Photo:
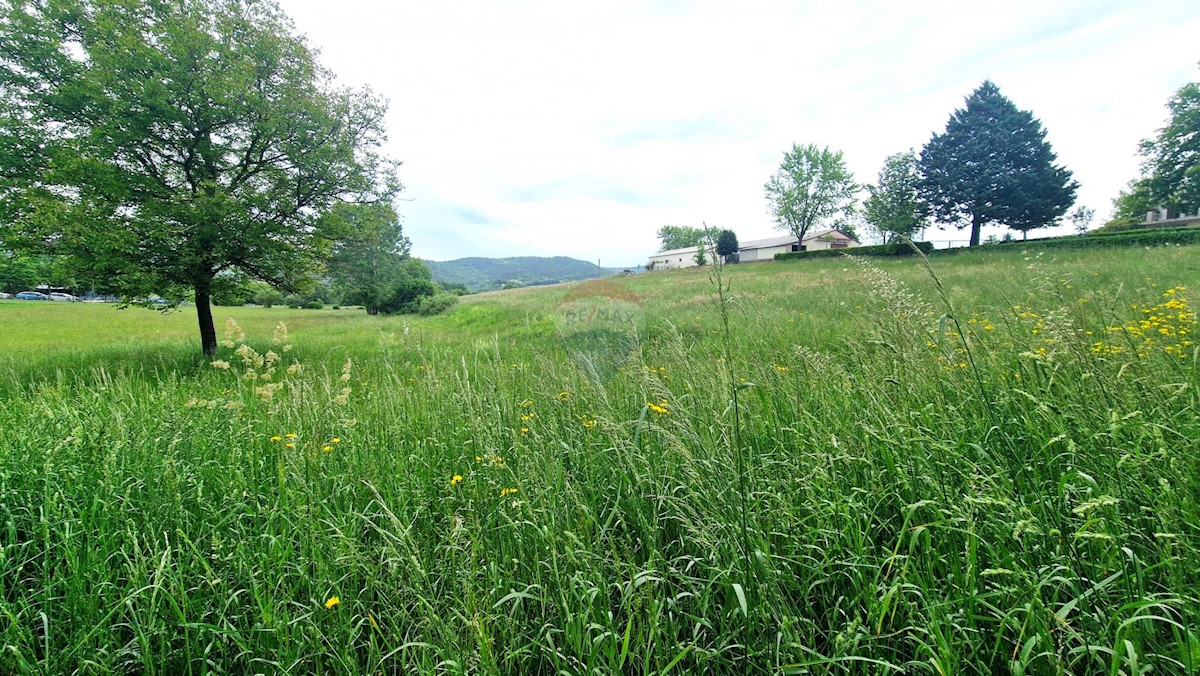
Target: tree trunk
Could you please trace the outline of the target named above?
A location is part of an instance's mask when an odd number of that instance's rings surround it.
[[[197,283],[195,289],[195,302],[203,352],[206,356],[211,357],[216,355],[218,344],[211,310],[210,283],[206,281],[202,283]]]
[[[980,244],[980,235],[982,224],[982,219],[979,214],[972,214],[972,220],[970,241],[969,246],[974,248]]]

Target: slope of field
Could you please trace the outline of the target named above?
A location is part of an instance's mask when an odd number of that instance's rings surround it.
[[[0,534],[0,673],[763,673],[1188,673],[1200,670],[1200,369],[1196,344],[1200,248],[1166,247],[1094,251],[971,253],[933,261],[935,278],[920,260],[817,260],[683,270],[470,297],[445,317],[371,317],[347,310],[215,309],[228,343],[215,360],[198,358],[193,316],[75,304],[0,301]]]
[[[500,288],[505,284],[514,282],[523,285],[541,285],[589,279],[612,274],[618,271],[598,267],[593,263],[562,256],[553,257],[465,258],[448,261],[424,261],[430,267],[435,282],[459,283],[465,284],[471,292],[487,291]]]

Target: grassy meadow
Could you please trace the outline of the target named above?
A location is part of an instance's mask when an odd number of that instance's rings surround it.
[[[468,297],[447,315],[432,318],[372,317],[353,309],[214,308],[223,347],[215,360],[200,358],[194,315],[96,305],[0,301],[0,673],[60,674],[379,673],[746,673],[1200,673],[1200,350],[1200,247],[1177,247],[972,253],[922,260],[810,260],[673,271]]]

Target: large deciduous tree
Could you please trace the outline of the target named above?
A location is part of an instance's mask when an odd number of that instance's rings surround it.
[[[949,119],[944,133],[934,135],[922,150],[919,166],[922,177],[918,188],[921,198],[928,203],[935,218],[941,222],[971,229],[970,246],[979,245],[981,228],[988,224],[1000,224],[1022,232],[1051,225],[1064,214],[1074,202],[1077,185],[1070,171],[1055,164],[1056,156],[1045,138],[1046,132],[1031,112],[1019,110],[992,82],[986,81],[966,99],[965,108],[956,110]]]
[[[1194,82],[1183,85],[1171,98],[1168,103],[1170,118],[1167,125],[1160,130],[1156,138],[1143,141],[1141,151],[1145,161],[1143,166],[1148,194],[1155,206],[1163,207],[1174,213],[1193,213],[1200,209],[1200,83]]]
[[[368,314],[374,315],[386,307],[398,282],[407,277],[405,263],[409,258],[410,242],[403,234],[399,217],[389,204],[340,204],[330,211],[325,219],[338,221],[329,227],[346,233],[346,237],[336,244],[328,266],[328,270],[345,302],[364,306]]]
[[[842,152],[810,145],[793,145],[792,149],[786,153],[780,167],[763,187],[769,204],[769,211],[775,221],[777,228],[794,235],[800,248],[809,229],[836,215],[850,216],[854,208],[855,194],[858,188],[845,164]]]
[[[864,202],[863,215],[866,221],[882,238],[885,244],[898,237],[912,238],[926,223],[928,209],[917,193],[917,187],[920,177],[917,167],[916,152],[910,151],[887,156],[879,173],[876,185],[866,186],[869,196]]]
[[[0,148],[16,154],[0,178],[0,212],[11,217],[0,226],[4,241],[70,257],[83,279],[98,280],[128,296],[194,294],[203,351],[212,355],[217,345],[210,304],[215,279],[244,274],[289,289],[321,265],[336,234],[322,231],[320,215],[336,202],[377,202],[398,189],[392,164],[380,156],[386,103],[369,92],[339,88],[277,5],[267,0],[12,0],[0,8],[0,101],[6,117],[0,128]]]

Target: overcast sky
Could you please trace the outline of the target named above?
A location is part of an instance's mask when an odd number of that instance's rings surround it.
[[[370,87],[390,99],[388,155],[403,162],[404,201],[398,204],[415,254],[435,261],[468,256],[565,255],[615,266],[641,264],[657,247],[655,232],[662,224],[715,225],[732,229],[744,240],[774,235],[762,188],[792,143],[825,145],[842,150],[859,183],[872,183],[886,155],[922,146],[983,79],[991,79],[1020,108],[1030,110],[1042,121],[1058,157],[1080,183],[1079,202],[1097,210],[1097,226],[1111,211],[1111,199],[1138,171],[1137,143],[1165,124],[1167,98],[1182,85],[1200,77],[1200,3],[1195,0],[1126,0],[966,2],[619,2],[486,2],[281,0],[282,6],[344,84]],[[964,239],[965,231],[929,231],[929,239]]]

